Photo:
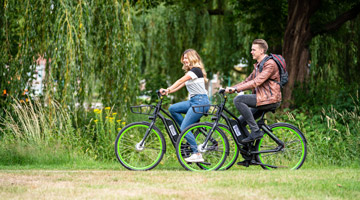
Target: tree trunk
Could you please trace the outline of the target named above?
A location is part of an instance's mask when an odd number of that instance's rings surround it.
[[[288,84],[284,87],[283,94],[283,107],[289,107],[291,101],[292,91],[294,87],[296,81],[303,82],[305,78],[308,60],[309,56],[308,45],[312,37],[310,27],[310,18],[319,5],[319,0],[289,0],[288,9],[288,20],[287,25],[284,36],[284,41],[283,52],[282,52],[287,64],[287,68],[289,75],[289,80]]]

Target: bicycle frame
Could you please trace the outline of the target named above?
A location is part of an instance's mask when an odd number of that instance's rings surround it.
[[[266,153],[277,152],[284,148],[284,143],[280,140],[272,133],[270,128],[265,124],[264,120],[264,116],[266,112],[262,112],[260,120],[258,120],[259,127],[264,130],[264,132],[270,136],[279,146],[274,149],[270,150],[260,151],[251,151],[251,143],[247,143],[245,144],[241,143],[241,139],[242,139],[250,135],[246,128],[246,124],[244,120],[241,120],[229,111],[225,106],[228,97],[224,94],[225,90],[221,89],[219,93],[222,97],[221,103],[217,105],[219,108],[217,112],[215,117],[212,117],[212,120],[216,120],[215,121],[212,128],[206,138],[203,146],[205,147],[211,136],[213,132],[218,125],[221,118],[223,118],[230,129],[231,134],[236,143],[241,154],[250,155],[255,154]],[[248,151],[240,147],[247,146]],[[227,116],[229,114],[231,118]]]
[[[176,143],[177,139],[181,132],[180,129],[179,125],[178,125],[173,117],[165,110],[160,106],[162,106],[163,96],[159,93],[161,92],[157,91],[157,96],[158,94],[159,101],[155,107],[155,109],[153,115],[148,118],[151,120],[152,120],[148,129],[147,129],[145,134],[143,138],[140,143],[140,146],[142,146],[149,134],[153,127],[156,122],[157,118],[159,117],[165,126],[167,132],[169,136],[174,147],[176,146]],[[171,119],[166,118],[165,116],[160,113],[163,112],[166,116],[170,118]],[[173,127],[175,128],[171,129],[171,125],[175,126]],[[171,121],[172,124],[167,124]]]

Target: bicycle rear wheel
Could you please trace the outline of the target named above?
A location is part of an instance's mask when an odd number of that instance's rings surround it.
[[[305,138],[303,134],[299,129],[292,125],[287,123],[276,123],[271,125],[270,126],[271,130],[274,135],[285,144],[284,148],[276,152],[265,153],[261,153],[257,155],[258,161],[264,164],[276,166],[280,168],[286,168],[294,170],[295,169],[299,169],[303,164],[305,160],[307,152],[307,143]],[[279,146],[268,134],[265,134],[264,137],[256,142],[256,147],[257,151],[273,150]],[[272,167],[266,166],[261,166],[265,169],[273,169]]]
[[[212,123],[196,123],[186,128],[182,133],[178,139],[177,143],[176,148],[177,157],[180,163],[185,169],[193,171],[213,170],[217,170],[222,166],[225,161],[228,154],[229,148],[228,141],[224,133],[217,127],[213,132],[211,137],[203,151],[202,149],[198,151],[201,152],[205,162],[201,163],[187,163],[184,159],[190,156],[192,153],[190,146],[185,137],[188,134],[194,134],[198,149],[204,143],[205,139],[212,127]]]
[[[163,157],[166,149],[166,146],[164,138],[161,132],[157,127],[153,126],[153,127],[145,141],[142,146],[140,144],[147,130],[149,129],[150,123],[146,122],[136,122],[128,125],[123,128],[119,133],[116,139],[115,144],[115,150],[116,156],[119,162],[126,168],[130,170],[149,170],[157,166]]]

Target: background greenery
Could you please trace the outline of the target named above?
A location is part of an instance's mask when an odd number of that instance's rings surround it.
[[[280,0],[262,3],[251,1],[216,0],[204,1],[173,0],[141,1],[71,0],[52,1],[26,0],[21,3],[14,0],[0,1],[0,84],[2,95],[0,101],[0,162],[0,166],[25,165],[57,165],[67,163],[78,163],[115,162],[113,147],[117,132],[128,123],[146,118],[129,113],[128,106],[147,102],[137,99],[138,95],[146,94],[152,97],[150,102],[156,101],[154,90],[168,86],[182,75],[180,56],[186,48],[195,48],[202,57],[209,77],[218,72],[223,86],[241,81],[239,74],[233,68],[242,58],[251,66],[250,45],[255,38],[267,39],[272,53],[282,53],[289,6],[288,1]],[[269,122],[285,121],[298,125],[308,139],[309,155],[305,166],[324,165],[359,166],[360,134],[359,88],[360,67],[359,63],[360,17],[358,16],[346,22],[336,30],[314,36],[307,45],[311,64],[305,67],[305,79],[295,83],[290,106],[268,117]],[[320,21],[329,21],[359,2],[341,4],[334,0],[322,1],[318,10],[310,20],[312,27],[321,27]],[[35,98],[23,94],[34,74],[36,60],[41,56],[47,60],[43,94]],[[162,164],[166,167],[177,165],[174,150],[168,142],[167,160]],[[184,99],[187,95],[186,89],[182,89],[174,95],[167,105]],[[140,91],[140,80],[146,80],[146,90]],[[93,103],[102,103],[102,108],[94,109]],[[228,106],[235,112],[230,100]],[[26,104],[20,101],[30,99]],[[248,74],[253,68],[247,67]]]

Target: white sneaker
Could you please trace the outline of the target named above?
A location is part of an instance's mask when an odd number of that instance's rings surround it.
[[[184,159],[186,162],[192,162],[196,163],[200,162],[204,162],[204,159],[202,158],[202,154],[195,153],[193,154],[189,157]]]

